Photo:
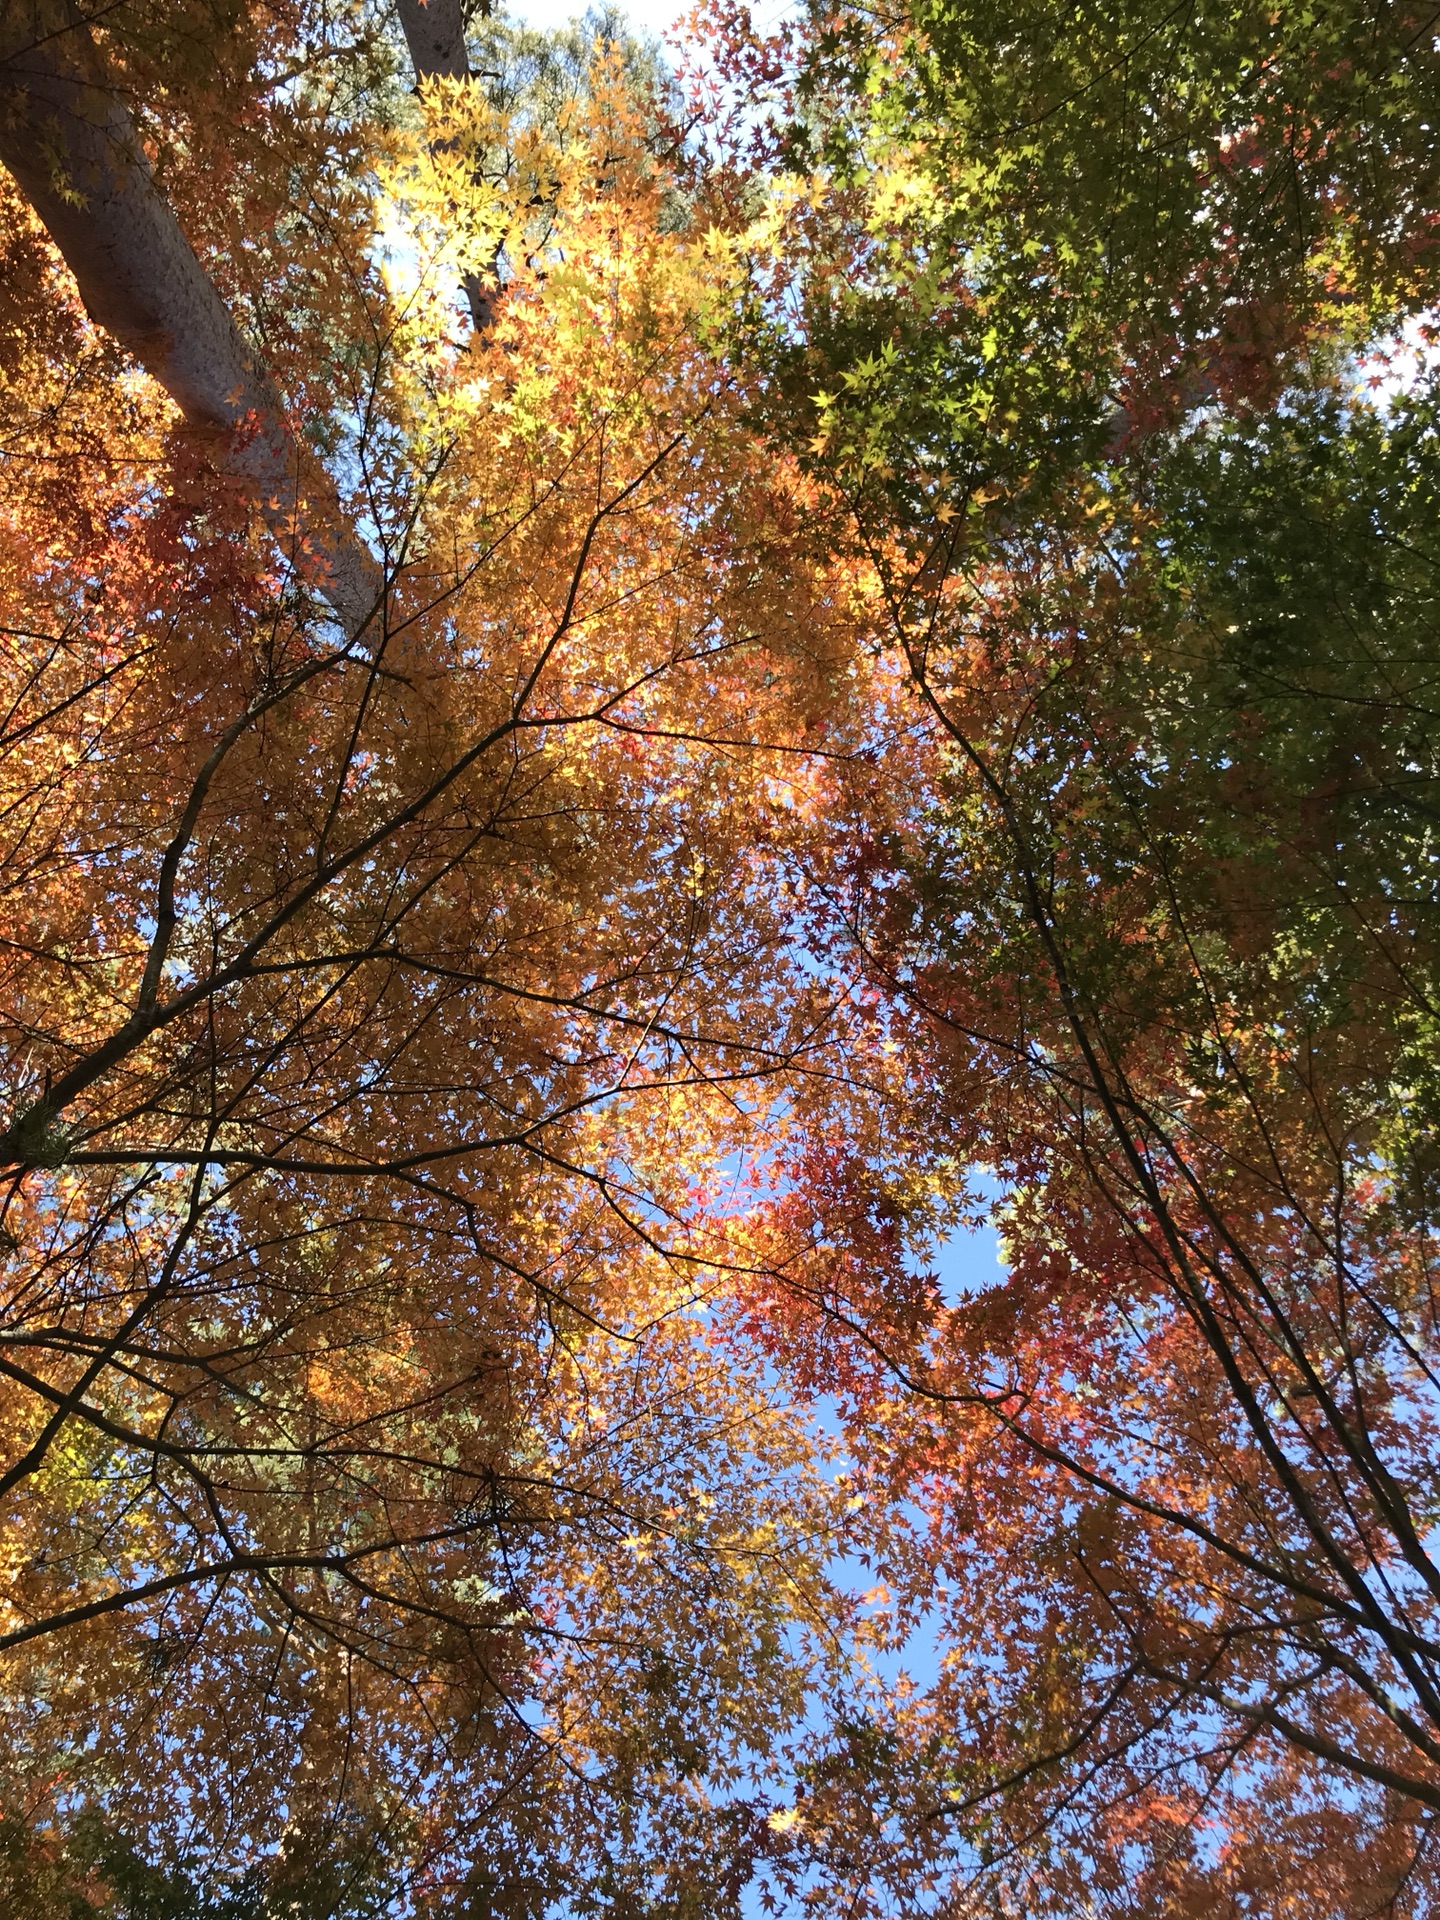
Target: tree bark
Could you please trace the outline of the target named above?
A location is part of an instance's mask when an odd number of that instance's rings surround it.
[[[465,15],[462,0],[397,0],[397,10],[418,82],[437,77],[467,79],[472,78],[464,36]]]
[[[0,156],[71,269],[90,317],[114,336],[173,398],[190,426],[210,440],[215,465],[242,482],[301,574],[326,597],[352,638],[370,621],[382,593],[381,570],[348,521],[329,474],[290,429],[279,392],[206,273],[156,185],[131,117],[112,87],[88,26],[69,0],[33,0],[11,11],[0,75]]]

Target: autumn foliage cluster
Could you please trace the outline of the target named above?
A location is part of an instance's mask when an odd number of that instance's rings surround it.
[[[1440,15],[1404,5],[915,0],[890,14],[816,0],[771,28],[716,0],[665,56],[604,15],[548,38],[454,0],[16,0],[0,22],[0,1909],[42,1920],[348,1920],[456,1916],[1420,1917],[1440,1910],[1440,1152],[1440,394],[1429,355],[1440,284]],[[979,1227],[998,1233],[1002,1263],[955,1263]]]

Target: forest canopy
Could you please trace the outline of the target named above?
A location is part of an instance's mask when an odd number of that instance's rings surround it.
[[[1415,1920],[1440,1912],[1440,536],[1440,11],[1371,0],[1119,0],[700,6],[664,47],[606,11],[552,34],[462,0],[13,0],[0,32],[0,1910],[36,1920],[630,1920],[1040,1920]]]

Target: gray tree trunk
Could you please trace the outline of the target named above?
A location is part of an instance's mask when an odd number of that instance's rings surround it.
[[[174,399],[190,426],[208,438],[215,466],[242,481],[299,572],[326,597],[352,638],[369,622],[382,594],[381,570],[349,522],[328,473],[292,432],[277,388],[237,326],[156,186],[129,114],[112,89],[87,24],[69,0],[26,0],[7,6],[0,74],[0,158],[19,184],[74,275],[89,316],[118,340]]]
[[[397,0],[397,10],[418,83],[433,77],[470,78],[471,72],[464,36],[465,15],[462,0]]]

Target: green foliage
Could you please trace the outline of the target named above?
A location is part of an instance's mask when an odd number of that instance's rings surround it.
[[[1186,700],[1170,720],[1171,736],[1207,766],[1207,793],[1190,817],[1215,845],[1266,862],[1264,885],[1249,890],[1268,918],[1264,941],[1290,971],[1291,1018],[1356,1017],[1365,1003],[1378,1030],[1370,1051],[1377,1114],[1375,1143],[1394,1163],[1408,1205],[1434,1210],[1433,1125],[1440,1089],[1434,1013],[1440,943],[1440,734],[1440,392],[1433,378],[1385,412],[1348,404],[1335,392],[1304,393],[1252,427],[1216,426],[1185,438],[1159,472],[1156,554],[1195,651],[1184,663],[1203,698]],[[1380,951],[1393,956],[1381,980],[1373,970]]]
[[[1248,0],[1174,8],[1155,0],[1102,0],[1060,13],[1045,0],[995,6],[920,0],[881,25],[861,9],[814,9],[791,74],[794,115],[780,141],[781,162],[806,181],[806,210],[786,235],[785,305],[763,346],[789,427],[852,492],[921,527],[986,505],[985,527],[1021,524],[1061,493],[1078,466],[1102,461],[1208,400],[1268,405],[1325,337],[1357,338],[1431,304],[1440,285],[1433,207],[1440,170],[1440,68],[1424,14],[1352,0],[1276,9]]]
[[[329,1833],[313,1847],[292,1844],[280,1858],[229,1880],[200,1874],[192,1863],[150,1861],[132,1842],[90,1810],[59,1826],[38,1830],[13,1813],[0,1822],[0,1915],[5,1920],[375,1920],[389,1909],[395,1890],[393,1861],[388,1867],[381,1847]]]

